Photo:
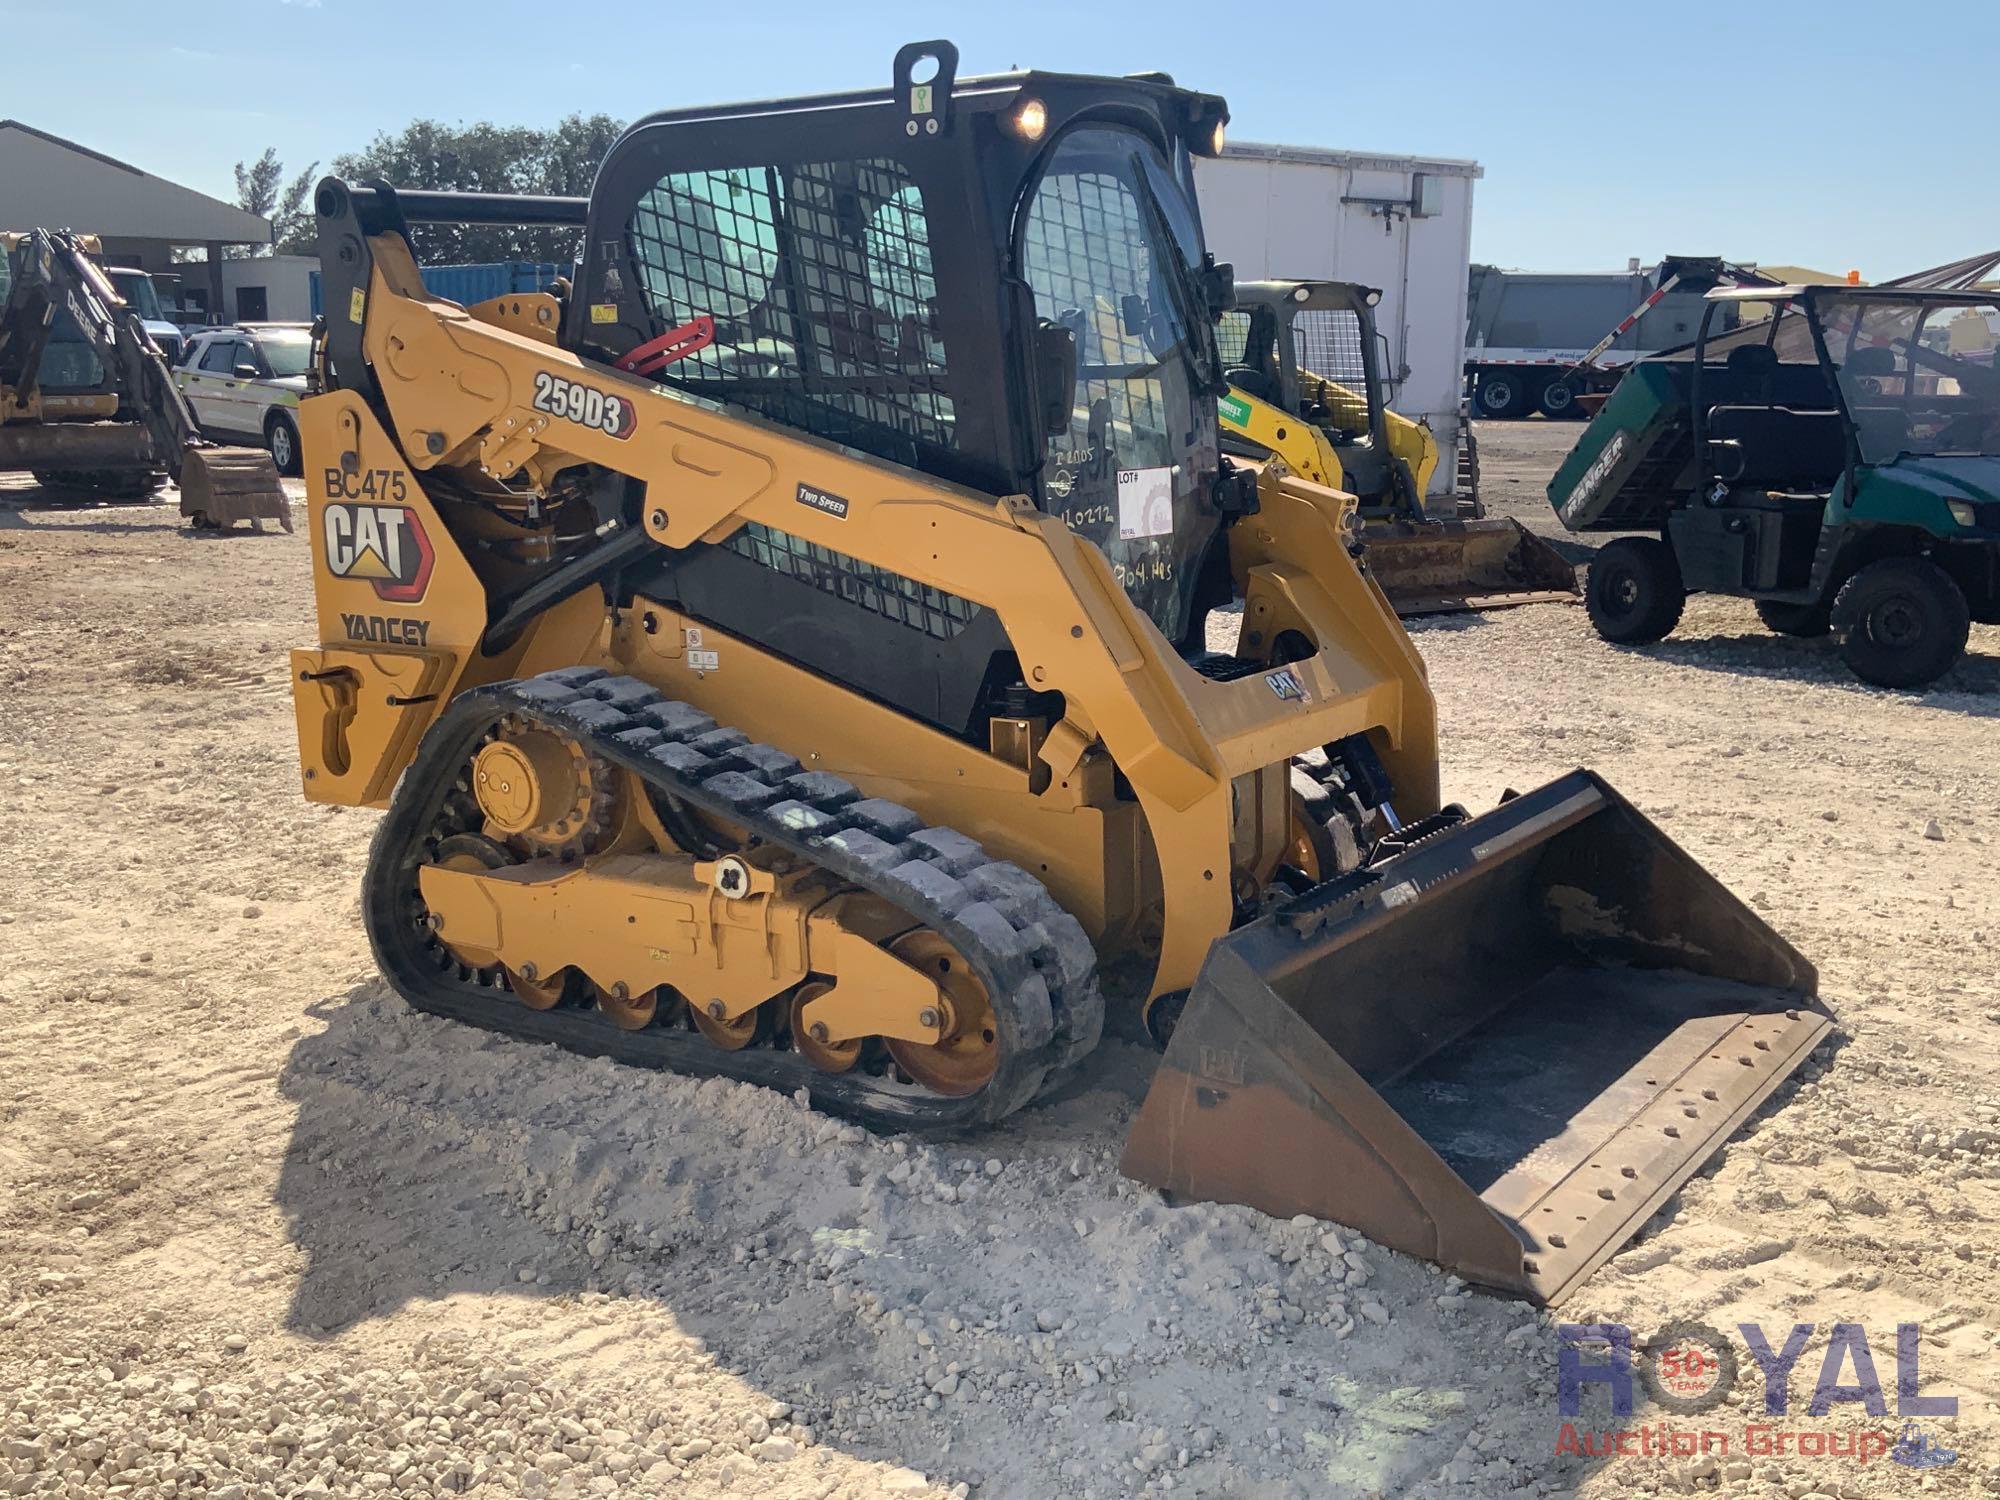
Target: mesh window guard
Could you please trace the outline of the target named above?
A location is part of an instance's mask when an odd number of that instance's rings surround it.
[[[1251,315],[1246,311],[1237,310],[1225,313],[1219,320],[1216,332],[1219,351],[1225,368],[1248,365],[1247,355],[1251,326]]]
[[[663,382],[743,404],[787,425],[890,459],[922,466],[922,448],[953,448],[955,423],[923,202],[918,187],[893,160],[863,160],[694,171],[666,176],[639,200],[627,230],[644,294],[664,330],[709,314],[718,324],[715,342],[663,371]]]
[[[1342,309],[1314,309],[1297,312],[1293,322],[1297,361],[1300,368],[1329,380],[1360,387],[1365,381],[1360,318],[1355,313]]]
[[[762,524],[752,522],[729,538],[727,548],[779,574],[797,579],[856,606],[941,640],[954,638],[972,618],[977,608],[969,601]]]
[[[1142,332],[1126,330],[1125,308],[1128,297],[1146,308],[1150,299],[1149,236],[1138,201],[1127,183],[1104,171],[1052,172],[1041,181],[1026,221],[1023,249],[1026,273],[1039,301],[1077,334],[1080,405],[1102,403],[1112,422],[1131,431],[1132,447],[1121,458],[1126,467],[1171,461],[1165,389],[1157,372],[1136,376],[1129,372],[1152,371],[1157,363]]]

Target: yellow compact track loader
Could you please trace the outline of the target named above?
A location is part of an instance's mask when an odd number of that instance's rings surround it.
[[[1555,1298],[1611,1251],[1808,1052],[1826,1027],[1811,967],[1593,775],[1579,771],[1476,818],[1440,805],[1433,701],[1412,642],[1349,550],[1350,496],[1293,474],[1234,467],[1218,454],[1216,319],[1232,280],[1205,252],[1190,156],[1218,147],[1226,106],[1155,75],[1117,80],[1035,72],[961,80],[946,42],[899,52],[889,88],[653,115],[611,148],[587,200],[462,195],[323,181],[315,197],[328,308],[317,381],[301,410],[320,639],[291,658],[304,787],[311,800],[385,808],[364,878],[363,919],[388,982],[427,1012],[625,1062],[804,1091],[819,1108],[876,1127],[963,1134],[1032,1103],[1091,1053],[1106,1017],[1099,970],[1142,973],[1116,1019],[1167,1044],[1125,1159],[1133,1174],[1174,1191],[1329,1217],[1528,1297]],[[463,308],[425,292],[406,227],[419,221],[575,225],[584,245],[574,283]]]
[[[223,447],[207,442],[137,312],[126,305],[105,273],[90,258],[99,248],[95,237],[40,229],[5,236],[6,274],[0,288],[0,470],[29,470],[41,484],[111,498],[140,499],[151,493],[162,469],[180,485],[182,513],[196,529],[219,529],[240,520],[272,519],[291,530],[290,509],[272,461],[262,450]]]
[[[1372,314],[1380,293],[1350,282],[1285,280],[1237,283],[1235,307],[1221,320],[1218,335],[1230,387],[1218,403],[1226,450],[1254,457],[1274,453],[1297,475],[1356,494],[1366,547],[1365,566],[1403,617],[1579,598],[1574,568],[1554,547],[1510,519],[1430,518],[1423,503],[1440,454],[1429,427],[1387,409],[1384,347]]]

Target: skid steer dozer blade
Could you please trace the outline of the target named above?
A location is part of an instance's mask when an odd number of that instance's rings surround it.
[[[1124,1173],[1175,1194],[1333,1220],[1478,1282],[1545,1305],[1558,1301],[1611,1255],[1809,1053],[1829,1028],[1812,965],[1595,775],[1578,770],[1368,869],[1333,881],[1218,941],[1210,951],[1125,1147]]]
[[[268,454],[256,449],[211,447],[186,449],[180,478],[181,512],[198,526],[227,527],[238,521],[276,520],[286,533],[293,530],[290,507],[274,464]]]
[[[1513,520],[1495,519],[1370,523],[1364,535],[1366,564],[1400,616],[1481,610],[1529,603],[1573,600],[1580,597],[1574,568],[1554,547]]]

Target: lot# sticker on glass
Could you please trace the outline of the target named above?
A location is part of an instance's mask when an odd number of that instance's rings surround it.
[[[1119,471],[1117,475],[1119,533],[1121,540],[1168,535],[1173,532],[1173,468],[1169,466]]]

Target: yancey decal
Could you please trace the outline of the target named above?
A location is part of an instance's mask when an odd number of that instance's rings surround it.
[[[402,506],[329,503],[323,515],[322,538],[327,568],[337,578],[367,579],[380,599],[407,604],[422,599],[434,564],[434,548],[415,510]]]
[[[636,409],[628,399],[538,370],[534,377],[534,394],[531,403],[534,409],[620,439],[628,439],[636,428]]]
[[[430,621],[419,618],[341,612],[343,627],[350,641],[421,647],[426,645]]]
[[[843,498],[804,483],[798,483],[796,497],[799,503],[837,518],[845,519],[849,513],[849,502]]]

